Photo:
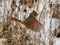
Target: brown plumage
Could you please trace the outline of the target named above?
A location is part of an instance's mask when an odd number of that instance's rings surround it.
[[[33,10],[33,12],[29,14],[36,18],[38,15],[38,13],[37,12]]]
[[[21,21],[17,19],[12,17],[11,19],[16,21],[20,22],[26,26],[27,28],[37,32],[38,31],[42,28],[42,24],[36,19],[37,14],[38,15],[34,10],[29,16],[28,18],[21,22]]]
[[[25,24],[27,28],[34,30],[32,31],[36,31],[40,30],[40,29],[42,25],[39,21],[38,23],[38,19],[37,21],[36,17],[38,14],[34,11],[33,11],[28,18],[23,21],[23,24]]]

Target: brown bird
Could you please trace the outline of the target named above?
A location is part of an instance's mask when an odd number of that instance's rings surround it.
[[[36,19],[36,15],[37,17],[38,15],[33,9],[33,11],[29,16],[28,18],[23,21],[21,21],[17,19],[12,17],[11,19],[22,23],[23,24],[29,29],[33,30],[31,31],[36,31],[36,32],[40,30],[41,29],[43,25]]]

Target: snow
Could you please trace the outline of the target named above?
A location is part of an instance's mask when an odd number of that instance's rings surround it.
[[[49,19],[49,15],[52,15],[49,13],[49,14],[45,14],[48,15],[47,17],[45,18],[45,32],[47,33],[45,34],[46,35],[46,41],[47,41],[46,44],[47,44],[48,41],[48,34],[49,34],[49,32],[47,32],[49,30],[50,27],[50,19]],[[39,3],[39,6],[38,6],[38,13],[40,13],[42,10],[45,3],[45,1],[43,0]],[[55,28],[53,28],[54,27],[56,26],[56,29],[59,25],[58,25],[58,22],[59,20],[56,21],[55,19],[51,19],[52,20],[52,30],[54,30]],[[1,11],[0,11],[0,16],[3,15],[4,12],[4,2],[2,8],[0,8]],[[55,42],[55,45],[60,45],[60,38],[57,38]],[[26,13],[27,15],[32,12],[34,7],[32,8],[31,9],[27,8],[28,12]],[[20,18],[23,21],[24,20],[24,15],[26,14],[24,12],[21,13],[21,18]],[[7,2],[7,8],[8,10],[11,10],[9,9],[11,4],[12,4],[10,3],[11,1],[9,3]],[[2,38],[0,38],[0,42],[2,42],[6,40]],[[33,37],[33,36],[35,33],[31,31],[30,34]],[[55,4],[56,0],[51,0],[51,2],[53,2]],[[48,11],[49,10],[48,4],[46,6]],[[23,25],[21,23],[22,27],[24,26],[25,27],[24,25]],[[44,38],[44,35],[41,36]],[[55,26],[55,22],[57,22]],[[22,9],[22,6],[20,7]],[[46,1],[47,3],[48,1]],[[27,31],[27,33],[29,32]],[[28,16],[25,16],[28,17]],[[1,22],[1,19],[0,19]],[[1,13],[1,12],[3,12]],[[34,34],[32,35],[32,34]],[[37,37],[38,38],[38,36]],[[9,5],[10,4],[10,5]],[[18,5],[18,4],[17,4]],[[8,5],[9,5],[9,6]],[[20,14],[19,15],[20,15]],[[23,16],[22,16],[23,15]],[[19,16],[20,17],[20,16]],[[29,30],[29,29],[28,29]],[[43,32],[42,32],[43,33]],[[38,35],[38,34],[37,34]]]
[[[60,45],[60,38],[57,38],[55,44],[56,45]]]

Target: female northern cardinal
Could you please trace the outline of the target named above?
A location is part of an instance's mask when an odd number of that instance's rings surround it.
[[[27,28],[37,32],[38,31],[42,28],[42,24],[36,19],[37,14],[38,15],[34,10],[29,16],[28,18],[23,21],[21,21],[17,19],[12,17],[11,19],[16,21],[20,22],[26,26]]]

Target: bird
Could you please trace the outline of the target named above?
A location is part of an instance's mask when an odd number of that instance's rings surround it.
[[[27,28],[32,30],[33,31],[37,32],[44,26],[35,18],[38,16],[37,12],[33,10],[34,11],[30,13],[29,17],[28,17],[24,20],[22,21],[17,19],[13,17],[11,19],[19,22],[25,25],[26,27]]]

